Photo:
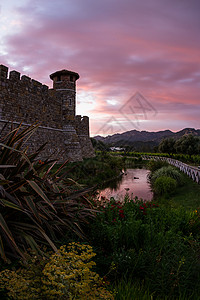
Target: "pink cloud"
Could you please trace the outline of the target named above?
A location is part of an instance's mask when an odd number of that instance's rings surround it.
[[[180,121],[181,128],[184,121],[188,126],[188,119],[192,125],[198,126],[195,113],[199,103],[200,87],[200,58],[199,54],[200,46],[199,30],[200,22],[198,14],[200,6],[198,1],[168,1],[164,3],[158,0],[140,1],[120,0],[98,1],[69,1],[59,0],[55,2],[45,0],[41,2],[37,0],[17,8],[17,13],[20,14],[24,24],[18,34],[10,34],[3,41],[8,53],[0,58],[5,64],[11,60],[16,62],[16,69],[22,73],[25,66],[30,76],[51,86],[49,74],[59,69],[67,68],[80,73],[80,78],[77,84],[77,89],[94,92],[96,105],[92,112],[88,110],[90,116],[94,115],[95,122],[102,120],[108,114],[117,116],[119,108],[137,91],[141,92],[156,108],[165,106],[170,108],[173,103],[178,109],[171,110],[170,117]],[[155,128],[161,127],[169,122],[168,113],[158,116],[160,123],[153,121]],[[113,99],[117,100],[114,106],[108,102]],[[184,107],[188,104],[193,105],[189,111]],[[95,127],[92,119],[90,124]]]

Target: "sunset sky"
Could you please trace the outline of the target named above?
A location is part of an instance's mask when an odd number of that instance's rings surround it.
[[[0,0],[0,63],[8,66],[10,70],[16,70],[51,87],[52,83],[49,77],[51,73],[61,69],[67,69],[80,73],[80,78],[77,82],[77,114],[90,116],[90,126],[91,136],[99,134],[106,135],[134,129],[140,130],[155,131],[169,129],[175,132],[186,127],[200,128],[200,0],[103,0],[99,1],[91,0],[33,0]]]

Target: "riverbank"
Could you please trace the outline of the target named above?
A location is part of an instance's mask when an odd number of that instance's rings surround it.
[[[124,163],[122,158],[118,157],[113,157],[106,153],[102,153],[93,158],[85,159],[80,162],[68,163],[63,170],[64,176],[69,178],[81,185],[87,187],[94,187],[98,186],[99,187],[108,181],[112,180],[121,176],[124,168]],[[51,172],[55,172],[55,167]]]
[[[154,198],[156,202],[166,207],[170,207],[176,209],[181,207],[187,210],[193,211],[199,208],[200,208],[200,185],[195,182],[190,178],[187,175],[183,174],[184,182],[183,186],[177,187],[175,192],[170,196],[158,196]]]
[[[200,261],[199,257],[200,237],[199,233],[200,225],[200,211],[197,206],[193,211],[183,208],[177,201],[177,209],[169,204],[170,198],[165,198],[165,204],[151,202],[135,201],[126,196],[122,203],[114,200],[97,201],[92,195],[90,200],[86,195],[87,188],[82,188],[85,183],[77,184],[69,175],[71,171],[76,178],[93,184],[95,179],[99,185],[105,179],[117,174],[124,165],[124,158],[114,158],[104,153],[96,159],[75,164],[70,164],[63,170],[64,166],[55,166],[51,160],[43,162],[38,158],[39,152],[26,155],[24,151],[19,151],[19,140],[23,137],[14,131],[7,138],[5,146],[1,148],[0,156],[3,167],[1,171],[1,228],[0,299],[41,299],[68,298],[70,294],[73,299],[124,299],[128,300],[137,299],[194,300],[198,299],[200,292]],[[168,190],[170,197],[176,196],[176,190]],[[187,190],[181,191],[185,194],[182,203],[188,198]],[[23,138],[27,139],[27,135],[30,129],[25,129]],[[14,168],[10,168],[11,158]],[[178,173],[169,171],[174,175]]]
[[[152,188],[154,192],[154,200],[161,205],[165,206],[167,208],[183,208],[189,210],[194,210],[200,207],[200,185],[194,181],[189,177],[177,168],[169,165],[166,161],[156,160],[151,160],[148,165],[151,172],[150,175],[150,180]]]
[[[76,278],[71,277],[72,283],[81,281],[89,290],[96,286],[94,279],[94,274],[98,274],[103,278],[97,283],[107,289],[107,298],[92,298],[96,299],[129,300],[135,299],[142,300],[152,299],[157,300],[164,299],[168,300],[177,299],[185,300],[190,299],[197,300],[200,288],[199,283],[200,265],[198,253],[199,249],[199,235],[200,219],[197,207],[194,211],[180,208],[180,202],[173,207],[171,198],[158,198],[156,202],[132,201],[129,197],[125,197],[123,203],[113,200],[101,203],[92,198],[91,202],[95,213],[93,217],[84,218],[85,222],[82,228],[85,236],[83,239],[66,230],[60,239],[55,241],[56,246],[73,244],[73,250],[76,244],[79,249],[92,249],[96,254],[89,263],[95,273],[89,273],[91,286],[88,285],[88,280],[84,281],[80,268],[75,268]],[[100,160],[92,160],[88,164],[82,163],[74,166],[75,175],[92,177],[92,174],[100,174],[90,170],[94,165],[98,172],[98,167],[105,168],[106,162],[101,157]],[[56,265],[56,272],[59,271],[60,277],[52,276],[57,284],[63,283],[63,274],[67,275],[65,256],[60,264]],[[37,285],[37,279],[31,273],[27,273],[30,277],[22,277],[20,281],[26,285],[26,281],[29,280],[29,285],[33,290]],[[45,280],[39,257],[38,262],[34,267],[40,279]],[[182,192],[187,197],[187,189],[193,189],[192,182],[187,176],[188,186],[182,186]],[[84,202],[80,202],[73,219],[76,221],[78,215],[84,207]],[[74,261],[78,254],[69,252],[73,255],[69,257],[67,262],[75,266]],[[48,266],[54,262],[51,257],[42,260],[43,265]],[[18,287],[8,279],[8,285],[13,292]],[[111,170],[118,160],[111,158],[111,164],[106,164]],[[71,214],[70,207],[66,212],[65,218]],[[70,164],[65,172],[71,170],[72,165]],[[91,173],[85,173],[86,165]],[[3,281],[6,274],[2,273]],[[83,253],[84,258],[89,253]],[[39,291],[37,300],[41,296]],[[12,273],[13,277],[18,273]],[[49,285],[45,292],[49,290]]]

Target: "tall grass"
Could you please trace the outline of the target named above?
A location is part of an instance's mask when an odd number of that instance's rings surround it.
[[[150,293],[148,289],[136,282],[133,282],[129,279],[122,279],[114,284],[113,287],[113,288],[116,292],[116,294],[115,299],[118,300],[151,300],[156,299],[153,297],[154,293]]]
[[[182,293],[178,296],[173,297],[172,295],[161,296],[156,296],[156,291],[152,292],[150,292],[148,285],[145,286],[143,282],[133,281],[130,279],[126,279],[126,278],[116,282],[113,286],[114,291],[115,290],[116,294],[115,299],[118,300],[187,300],[192,299],[196,300],[199,299],[199,294],[194,292],[189,296],[188,296],[184,293]]]
[[[150,178],[153,184],[156,180],[158,178],[162,176],[170,177],[171,178],[175,179],[178,185],[180,186],[184,184],[184,180],[182,175],[178,170],[171,166],[166,166],[168,167],[164,167],[160,168],[154,172],[153,173]]]

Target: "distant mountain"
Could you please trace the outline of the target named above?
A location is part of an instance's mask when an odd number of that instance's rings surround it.
[[[180,138],[182,136],[186,134],[191,134],[196,136],[200,136],[200,129],[195,130],[194,128],[186,128],[182,130],[175,133],[174,132],[174,137],[176,138]]]
[[[141,147],[149,143],[153,146],[151,147],[158,145],[162,139],[170,137],[177,139],[186,134],[192,134],[198,136],[200,136],[200,129],[188,128],[183,129],[177,132],[173,132],[169,130],[160,131],[156,132],[141,131],[133,130],[125,132],[120,134],[118,133],[113,135],[109,135],[105,137],[99,136],[95,136],[94,139],[104,142],[106,144],[114,146],[119,146],[126,145],[126,146],[135,144]]]

